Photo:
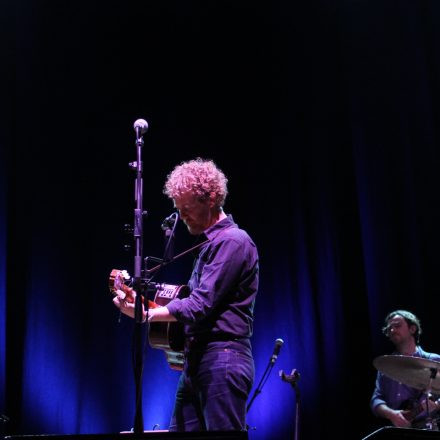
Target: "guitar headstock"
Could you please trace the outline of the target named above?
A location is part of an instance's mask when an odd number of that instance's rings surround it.
[[[113,269],[110,274],[109,281],[109,288],[111,293],[116,295],[117,290],[122,291],[127,294],[131,293],[132,289],[124,283],[131,279],[129,273],[125,270]]]
[[[111,294],[119,296],[121,299],[125,299],[126,302],[130,303],[134,303],[134,291],[132,287],[126,285],[126,281],[131,280],[129,273],[125,270],[113,269],[110,274],[109,281],[109,287]],[[148,308],[155,308],[160,306],[152,301],[148,299]],[[145,298],[141,297],[142,303],[144,303],[144,299]],[[121,294],[121,290],[125,294],[126,295]]]

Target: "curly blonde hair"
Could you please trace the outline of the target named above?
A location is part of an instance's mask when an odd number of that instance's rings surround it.
[[[216,165],[212,160],[198,157],[196,159],[184,162],[174,168],[172,172],[168,174],[163,193],[173,200],[185,193],[191,192],[202,200],[210,199],[214,201],[216,206],[219,208],[223,206],[228,192],[227,187],[228,180],[222,171]]]

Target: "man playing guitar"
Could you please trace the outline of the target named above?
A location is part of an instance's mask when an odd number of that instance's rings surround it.
[[[249,235],[234,222],[231,215],[224,213],[223,207],[227,193],[226,177],[213,161],[198,158],[178,165],[168,176],[164,191],[173,202],[190,234],[197,236],[203,245],[198,250],[189,284],[189,296],[177,297],[165,305],[144,311],[144,317],[150,323],[179,321],[184,324],[184,361],[169,429],[173,431],[246,430],[246,402],[254,380],[254,364],[250,341],[253,329],[253,309],[258,286],[258,255],[256,247]],[[125,314],[134,317],[134,305],[122,296],[116,295],[113,302]]]

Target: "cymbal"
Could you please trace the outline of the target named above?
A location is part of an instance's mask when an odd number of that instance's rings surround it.
[[[431,384],[431,389],[433,392],[440,393],[440,362],[418,357],[398,355],[384,355],[374,359],[373,364],[378,371],[391,378],[408,386],[421,390],[428,390],[432,369],[437,370],[436,375]]]

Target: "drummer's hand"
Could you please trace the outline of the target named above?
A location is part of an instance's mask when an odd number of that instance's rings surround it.
[[[404,413],[404,411],[400,410],[393,410],[390,415],[389,419],[393,424],[394,426],[399,427],[409,427],[411,426],[411,422],[405,418]]]
[[[440,409],[440,399],[434,401],[430,399],[428,399],[428,404],[429,412],[431,413]],[[426,409],[426,401],[424,401],[423,404]]]
[[[113,302],[115,306],[119,308],[121,312],[130,317],[133,318],[135,317],[135,302],[129,302],[126,300],[126,296],[124,292],[120,290],[118,290],[115,297],[113,298]],[[143,321],[147,320],[146,319],[146,313],[144,308],[142,304]],[[136,294],[133,290],[132,294],[134,301],[136,297]]]

